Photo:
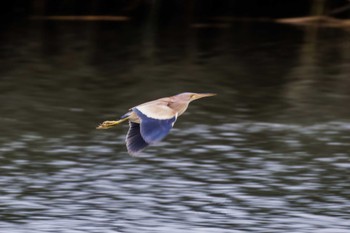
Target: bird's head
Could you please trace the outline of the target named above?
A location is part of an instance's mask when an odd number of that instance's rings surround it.
[[[199,99],[204,97],[208,97],[216,95],[217,94],[211,93],[200,93],[184,92],[186,93],[182,93],[175,96],[178,99],[182,101],[191,102],[191,101]]]

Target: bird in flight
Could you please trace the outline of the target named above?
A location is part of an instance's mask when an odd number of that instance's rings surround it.
[[[197,93],[187,92],[179,94],[170,97],[166,97],[141,104],[132,108],[117,121],[105,121],[98,126],[97,129],[107,129],[129,120],[129,129],[126,138],[126,144],[129,155],[135,155],[147,147],[160,141],[169,133],[175,122],[178,116],[182,115],[186,110],[190,102],[202,98],[217,95],[212,93]]]

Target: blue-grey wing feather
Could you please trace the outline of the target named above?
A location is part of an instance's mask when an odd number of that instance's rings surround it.
[[[140,132],[142,137],[146,143],[151,144],[161,141],[170,131],[174,124],[176,120],[177,116],[175,115],[172,117],[168,119],[157,119],[149,117],[140,111],[136,106],[133,110],[137,115],[140,119]]]
[[[127,134],[126,141],[127,148],[129,153],[131,154],[135,154],[139,152],[149,145],[143,138],[141,135],[140,130],[140,124],[132,122],[129,122],[129,130]]]
[[[131,115],[132,111],[130,111],[126,113],[119,118],[122,119],[129,117]]]

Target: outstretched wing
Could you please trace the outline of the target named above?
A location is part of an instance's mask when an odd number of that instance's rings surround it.
[[[151,144],[161,141],[169,132],[173,126],[177,118],[177,113],[170,108],[166,105],[162,104],[152,104],[148,105],[143,105],[135,107],[132,110],[136,113],[140,120],[140,132],[142,137],[146,143]]]
[[[169,119],[173,118],[176,114],[176,112],[171,108],[168,105],[172,103],[171,98],[167,97],[166,98],[162,98],[154,101],[147,102],[143,104],[136,106],[130,110],[132,110],[132,111],[136,108],[148,117],[155,119]]]
[[[127,149],[129,153],[133,155],[139,152],[149,145],[143,138],[140,133],[140,124],[132,122],[129,122],[129,130],[127,134],[126,141]]]

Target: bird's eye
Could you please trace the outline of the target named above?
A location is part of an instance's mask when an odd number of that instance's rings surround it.
[[[195,95],[196,94],[191,94],[190,97],[191,100]]]

